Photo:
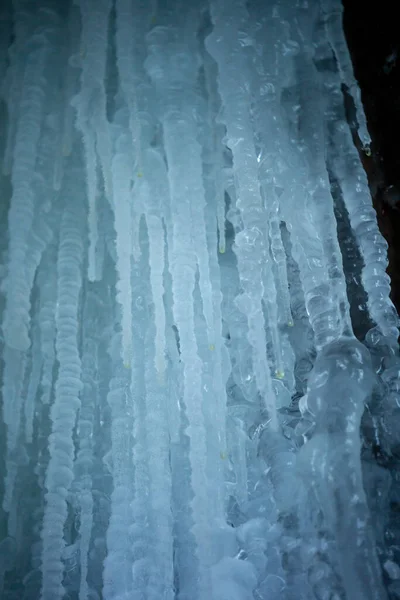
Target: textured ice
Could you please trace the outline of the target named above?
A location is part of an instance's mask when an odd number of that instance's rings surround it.
[[[342,27],[340,0],[171,0],[144,2],[140,0],[4,0],[0,7],[0,231],[1,329],[0,598],[6,600],[390,600],[400,598],[400,489],[398,467],[400,440],[398,317],[389,297],[386,245],[378,229],[365,174],[352,135],[358,135],[365,152],[370,152],[368,130]]]

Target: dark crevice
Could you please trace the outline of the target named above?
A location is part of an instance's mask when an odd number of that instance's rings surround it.
[[[400,69],[398,55],[400,43],[398,33],[397,4],[391,0],[384,0],[378,3],[366,3],[361,0],[343,0],[344,12],[344,28],[352,59],[356,78],[360,86],[369,130],[372,139],[371,156],[359,153],[368,178],[380,229],[388,243],[389,249],[388,253],[389,261],[388,273],[392,281],[392,299],[399,312],[400,306],[400,154],[398,150],[398,141],[400,137]],[[353,128],[353,138],[360,152],[360,145]],[[345,101],[349,110],[349,105],[345,94]]]

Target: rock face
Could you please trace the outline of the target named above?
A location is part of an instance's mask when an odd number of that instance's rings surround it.
[[[363,101],[372,140],[371,155],[361,157],[368,176],[381,230],[389,245],[389,274],[392,280],[392,299],[398,311],[400,310],[400,154],[399,150],[400,128],[400,48],[395,8],[397,4],[389,0],[384,0],[378,3],[366,3],[361,0],[343,0],[344,10],[344,25],[357,79],[361,88]]]

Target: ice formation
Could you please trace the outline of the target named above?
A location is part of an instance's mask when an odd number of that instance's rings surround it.
[[[400,428],[398,318],[389,296],[385,242],[379,233],[366,179],[345,113],[345,95],[355,111],[358,137],[367,153],[370,139],[342,27],[340,0],[7,0],[0,8],[1,154],[1,201],[2,421],[1,428],[0,595],[3,600],[380,600],[400,597],[399,536],[400,481],[390,462],[398,455]]]

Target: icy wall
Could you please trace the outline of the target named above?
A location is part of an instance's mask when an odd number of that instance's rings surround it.
[[[339,0],[169,0],[159,3],[146,0],[2,1],[0,21],[1,136],[0,223],[2,340],[1,508],[0,517],[0,595],[3,600],[381,600],[400,597],[399,538],[400,485],[396,461],[400,446],[398,319],[389,298],[390,283],[386,272],[386,245],[378,230],[366,178],[346,117],[345,101],[351,104],[364,153],[369,153],[369,137],[341,25],[341,6]]]

